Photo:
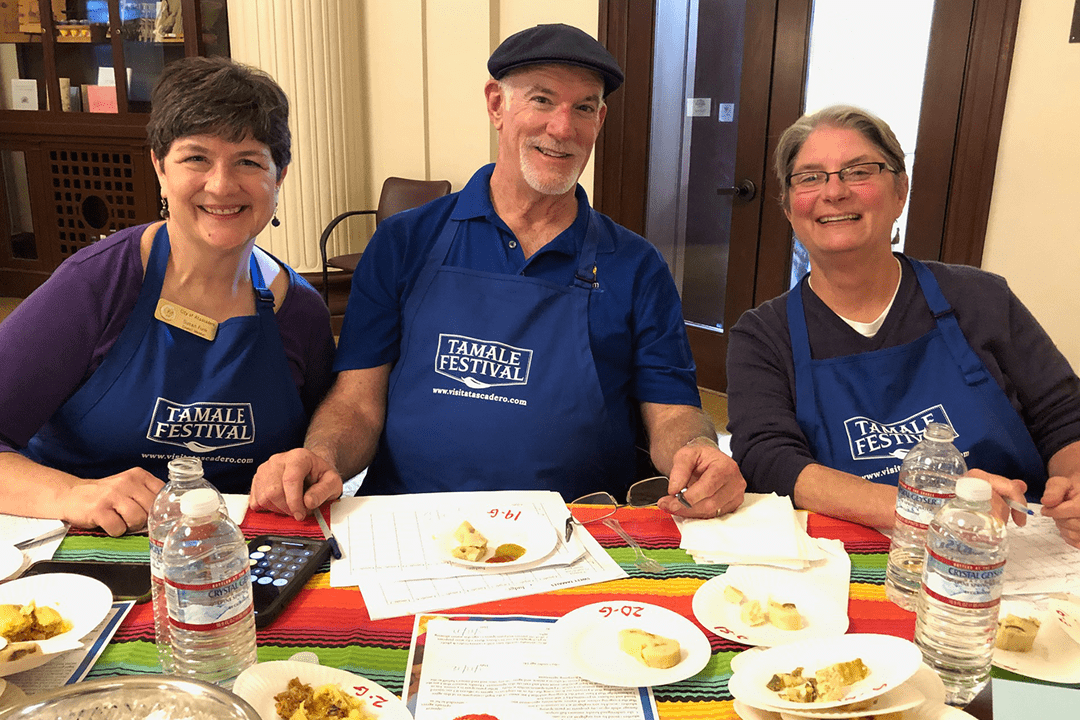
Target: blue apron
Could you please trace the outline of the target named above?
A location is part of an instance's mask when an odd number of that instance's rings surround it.
[[[363,494],[504,489],[546,489],[559,491],[567,502],[592,491],[625,489],[634,469],[634,429],[631,413],[612,419],[606,409],[589,339],[588,307],[595,280],[595,259],[600,235],[592,209],[573,283],[565,286],[529,277],[491,273],[444,265],[459,223],[449,220],[434,245],[404,306],[401,356],[390,374],[386,421],[376,457],[360,489]]]
[[[928,422],[948,423],[957,434],[954,444],[964,454],[968,467],[1026,481],[1036,499],[1048,478],[1044,464],[1023,421],[963,335],[951,308],[928,267],[908,257],[937,327],[916,340],[900,346],[848,356],[816,360],[811,359],[802,296],[803,281],[788,294],[787,314],[795,368],[797,418],[818,463],[883,484],[896,485],[903,457],[920,440]]]
[[[106,477],[139,466],[166,480],[168,461],[176,456],[200,457],[207,479],[223,492],[248,493],[255,469],[272,454],[302,444],[308,418],[291,375],[273,309],[273,296],[267,289],[254,254],[249,263],[256,299],[257,315],[232,318],[221,323],[212,342],[153,318],[171,250],[166,225],[162,225],[155,236],[139,296],[123,330],[95,372],[61,407],[29,443],[23,454],[40,463],[86,479]]]

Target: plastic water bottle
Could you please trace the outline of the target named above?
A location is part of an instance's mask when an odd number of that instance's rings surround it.
[[[171,648],[169,638],[168,613],[164,587],[164,575],[161,554],[165,539],[181,515],[179,502],[182,496],[195,488],[214,488],[204,477],[201,461],[196,458],[184,457],[171,460],[168,464],[169,480],[156,497],[147,521],[147,527],[149,539],[153,606],[155,626],[155,641],[163,673],[172,674]]]
[[[162,554],[174,674],[207,681],[229,688],[242,671],[256,662],[256,648],[253,597],[247,548],[241,531],[222,509],[220,496],[213,488],[198,488],[183,495],[180,500],[181,518],[167,535]]]
[[[946,686],[946,703],[963,705],[971,701],[988,681],[994,647],[1007,552],[1005,524],[991,514],[992,487],[986,480],[963,476],[957,481],[955,498],[947,502],[931,522],[926,545],[927,554],[918,601],[915,641],[922,651],[924,662],[936,671]]]
[[[968,471],[962,455],[951,442],[956,436],[949,424],[929,423],[922,439],[905,457],[899,473],[894,525],[886,571],[886,597],[906,610],[914,611],[921,581],[925,554],[924,546],[929,523],[947,500],[954,496],[956,480]]]

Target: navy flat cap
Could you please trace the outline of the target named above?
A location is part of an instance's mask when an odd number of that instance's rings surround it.
[[[605,96],[619,88],[624,80],[624,75],[615,58],[596,40],[580,29],[564,24],[543,24],[521,31],[505,39],[488,59],[487,67],[492,77],[498,80],[514,69],[533,64],[569,64],[597,71],[603,78]]]

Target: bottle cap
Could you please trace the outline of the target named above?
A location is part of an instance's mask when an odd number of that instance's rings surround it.
[[[220,507],[219,495],[213,488],[199,488],[189,491],[180,497],[180,510],[183,515],[195,517],[209,515]]]
[[[989,501],[992,496],[992,488],[989,482],[980,478],[965,476],[958,479],[956,485],[955,490],[957,497],[970,502],[982,502]]]
[[[950,425],[943,423],[929,423],[924,432],[924,439],[926,439],[943,442],[950,442],[958,436]]]

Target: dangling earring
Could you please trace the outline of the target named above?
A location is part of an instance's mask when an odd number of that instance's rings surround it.
[[[899,227],[897,224],[891,243],[893,245],[898,245],[900,242],[900,238]]]
[[[161,205],[160,212],[160,217],[164,219],[169,219],[169,212],[168,201],[166,197],[161,197],[160,201]]]
[[[277,216],[278,202],[275,198],[275,207],[274,214],[271,221],[271,225],[276,228],[280,226],[281,222]]]

